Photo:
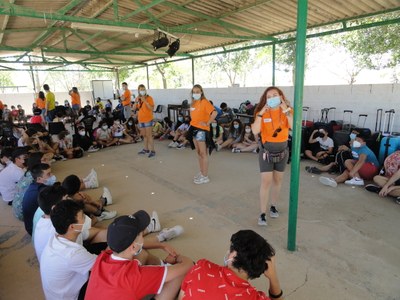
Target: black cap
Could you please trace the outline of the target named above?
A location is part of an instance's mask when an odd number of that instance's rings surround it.
[[[121,216],[117,218],[109,225],[108,229],[107,238],[107,242],[110,248],[115,252],[119,253],[123,251],[129,247],[140,233],[145,230],[150,223],[150,217],[148,213],[142,210],[130,215]]]

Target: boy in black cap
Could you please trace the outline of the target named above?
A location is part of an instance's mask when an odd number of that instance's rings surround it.
[[[145,250],[141,250],[149,245],[144,245],[143,234],[150,222],[150,217],[145,211],[141,210],[132,215],[118,217],[108,228],[107,241],[111,250],[105,251],[99,255],[92,270],[86,294],[86,300],[94,299],[98,300],[105,299],[141,299],[147,295],[152,295],[156,294],[155,298],[171,299],[175,299],[179,290],[182,280],[185,275],[193,265],[192,261],[188,258],[175,253],[169,254],[166,259],[162,261]],[[173,264],[167,266],[164,263]]]

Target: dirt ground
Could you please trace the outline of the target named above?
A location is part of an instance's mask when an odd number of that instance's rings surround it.
[[[72,173],[85,177],[92,167],[97,171],[101,187],[106,185],[111,191],[115,203],[109,209],[117,210],[119,215],[131,213],[139,209],[158,212],[163,228],[181,224],[185,230],[184,234],[170,242],[179,252],[194,259],[207,258],[221,265],[229,244],[230,235],[241,229],[252,229],[262,235],[275,247],[277,254],[277,268],[286,299],[306,300],[313,299],[400,299],[400,235],[399,231],[400,207],[390,198],[383,199],[374,194],[366,192],[363,188],[341,185],[335,189],[323,186],[318,181],[318,177],[305,172],[304,167],[310,161],[301,161],[297,240],[297,252],[287,251],[288,204],[290,176],[290,166],[286,172],[279,206],[280,218],[269,221],[268,227],[257,226],[259,177],[257,158],[255,154],[234,153],[223,151],[210,155],[210,183],[198,186],[191,181],[198,170],[196,153],[188,149],[180,150],[166,148],[169,141],[156,142],[157,157],[151,159],[136,154],[143,145],[137,144],[109,148],[87,155],[83,158],[53,164],[52,169],[59,180]],[[21,222],[15,219],[9,206],[2,202],[0,208],[0,299],[43,299],[38,263],[30,239]],[[262,277],[251,282],[258,288],[267,291],[266,279]],[[87,191],[94,197],[101,196],[102,188]],[[103,221],[100,225],[106,227],[110,222]]]

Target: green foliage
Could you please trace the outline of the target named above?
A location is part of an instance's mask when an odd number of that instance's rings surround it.
[[[6,71],[2,71],[1,73],[0,71],[0,87],[13,86],[14,84],[12,79],[11,72]],[[3,93],[4,92],[4,88],[2,88]]]

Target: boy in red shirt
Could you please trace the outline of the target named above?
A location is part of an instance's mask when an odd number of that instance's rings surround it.
[[[108,227],[107,242],[111,250],[102,252],[98,257],[92,269],[85,297],[86,300],[97,299],[95,300],[110,299],[128,300],[141,299],[148,295],[155,295],[163,299],[174,299],[178,293],[182,280],[185,275],[193,265],[192,261],[188,258],[175,253],[174,251],[170,251],[164,262],[142,249],[150,246],[144,243],[143,234],[145,230],[150,223],[150,217],[146,212],[141,210],[132,215],[119,217]],[[166,266],[165,263],[174,264]]]
[[[224,258],[224,266],[220,266],[205,259],[199,260],[185,278],[182,285],[178,300],[203,300],[236,299],[257,300],[282,299],[282,292],[277,275],[275,267],[275,252],[271,245],[261,236],[251,230],[242,230],[232,235],[229,253]],[[247,280],[260,277],[263,273],[269,282],[269,299],[263,291],[257,291]]]

